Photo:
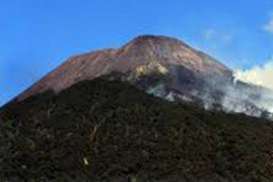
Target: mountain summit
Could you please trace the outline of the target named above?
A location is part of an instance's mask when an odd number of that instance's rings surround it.
[[[118,49],[106,49],[88,53],[72,57],[59,67],[47,75],[23,93],[16,98],[20,101],[30,96],[50,90],[57,92],[57,93],[67,88],[80,81],[93,79],[105,75],[116,73],[120,74],[119,78],[130,83],[147,92],[156,96],[172,101],[181,101],[194,102],[208,109],[222,109],[233,112],[243,112],[249,115],[260,116],[263,108],[256,105],[257,100],[261,99],[261,95],[257,92],[257,88],[240,82],[235,85],[232,71],[215,59],[208,55],[191,47],[185,43],[177,39],[164,36],[143,35],[136,38]],[[242,98],[242,90],[247,91]]]
[[[210,75],[223,75],[232,76],[232,71],[211,57],[201,52],[196,50],[179,40],[164,36],[143,35],[145,36],[140,36],[134,39],[125,45],[118,49],[107,49],[88,53],[72,57],[59,67],[47,75],[20,96],[19,99],[23,99],[32,95],[46,91],[51,89],[58,92],[68,87],[81,80],[92,79],[99,76],[113,72],[127,73],[132,72],[145,73],[143,72],[158,68],[162,72],[166,71],[178,66],[181,66],[195,74]]]

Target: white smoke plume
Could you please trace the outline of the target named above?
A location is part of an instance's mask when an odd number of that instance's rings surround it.
[[[237,80],[241,80],[241,81],[257,85],[272,89],[273,91],[273,60],[261,66],[256,66],[248,70],[239,70],[235,71],[235,77]]]
[[[248,83],[260,86],[266,88],[268,88],[268,90],[264,90],[264,91],[260,93],[262,99],[256,100],[255,104],[258,106],[263,108],[272,113],[273,113],[273,60],[270,61],[269,61],[265,64],[261,66],[254,66],[253,68],[246,70],[236,70],[234,76],[236,80],[239,80]]]

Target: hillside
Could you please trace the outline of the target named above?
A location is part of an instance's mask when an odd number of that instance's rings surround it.
[[[135,38],[117,49],[107,49],[95,51],[71,57],[61,65],[52,71],[25,91],[16,97],[19,102],[29,97],[43,92],[47,90],[52,90],[57,93],[83,80],[91,80],[115,72],[123,75],[122,81],[127,81],[150,94],[171,101],[181,101],[199,105],[208,110],[215,109],[231,113],[244,113],[251,116],[260,117],[264,111],[271,111],[273,100],[272,91],[268,91],[264,89],[238,81],[234,79],[232,70],[227,67],[214,58],[202,52],[191,47],[182,41],[172,37],[148,35],[143,35]]]
[[[135,38],[118,49],[107,49],[95,51],[71,57],[58,67],[48,74],[19,96],[18,99],[21,100],[35,94],[43,92],[50,89],[58,92],[82,80],[90,80],[100,76],[109,74],[113,72],[117,72],[130,75],[127,76],[134,78],[127,78],[133,80],[144,75],[148,76],[151,73],[157,72],[165,74],[169,72],[174,72],[181,77],[185,76],[187,80],[191,80],[196,83],[195,79],[209,76],[228,77],[232,77],[232,72],[230,70],[215,59],[206,54],[196,50],[180,40],[170,37],[165,36],[143,35]],[[172,77],[179,77],[174,75],[172,73]],[[177,80],[179,78],[175,78],[173,81]],[[176,85],[177,83],[171,83]]]
[[[91,81],[82,81],[67,89],[63,90],[56,95],[49,91],[42,94],[33,96],[21,102],[14,102],[1,109],[0,114],[0,173],[1,181],[130,181],[175,181],[204,182],[251,181],[268,182],[273,181],[273,123],[266,120],[241,115],[226,114],[222,112],[206,111],[194,105],[178,103],[171,103],[149,95],[124,82],[116,81],[110,81],[104,78],[98,78]]]

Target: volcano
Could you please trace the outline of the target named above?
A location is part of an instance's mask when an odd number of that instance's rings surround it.
[[[150,94],[172,101],[183,101],[195,103],[202,106],[207,109],[211,109],[224,110],[228,112],[244,113],[253,116],[261,116],[264,110],[263,102],[264,98],[262,93],[264,89],[251,85],[245,83],[239,82],[234,79],[232,70],[227,67],[212,57],[191,47],[185,43],[177,39],[169,37],[163,36],[144,35],[136,38],[118,49],[106,49],[71,57],[60,66],[54,70],[16,98],[19,102],[29,97],[48,90],[52,90],[57,93],[67,88],[80,81],[93,79],[105,75],[114,75],[123,81],[127,81]]]
[[[263,110],[263,99],[272,104],[269,98],[264,96],[269,90],[241,82],[235,79],[231,70],[212,57],[194,49],[179,40],[163,36],[149,36],[139,36],[119,49],[110,49],[93,52],[73,57],[47,75],[4,107],[0,108],[0,181],[50,181],[93,181],[97,182],[106,181],[159,181],[174,182],[178,181],[187,182],[268,181],[273,181],[273,123],[264,117],[251,117],[246,115],[257,116],[269,116]],[[242,112],[237,115],[233,112]]]
[[[171,72],[172,76],[176,79],[194,80],[197,77],[207,77],[209,76],[232,77],[232,71],[209,56],[190,47],[181,41],[169,37],[144,35],[146,36],[139,36],[119,49],[106,49],[72,57],[62,65],[46,76],[21,95],[20,94],[19,99],[23,99],[35,94],[43,92],[47,90],[53,90],[58,92],[82,80],[88,80],[107,74],[114,72],[118,72],[131,75],[133,74],[138,77],[147,76],[152,73],[157,73],[166,74]],[[172,73],[178,74],[177,76]]]

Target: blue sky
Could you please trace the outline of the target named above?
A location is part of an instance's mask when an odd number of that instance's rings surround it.
[[[273,56],[273,0],[231,0],[227,1],[211,0],[130,0],[9,0],[2,0],[0,8],[0,106],[15,96],[65,60],[69,56],[80,53],[101,48],[118,47],[135,36],[142,34],[161,34],[176,37],[183,40],[189,44],[212,55],[220,60],[231,68],[249,68],[255,65],[262,65]]]

